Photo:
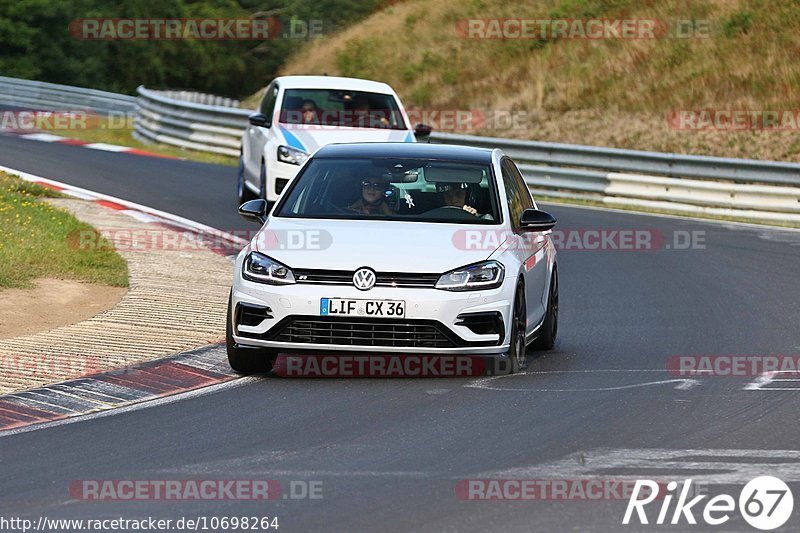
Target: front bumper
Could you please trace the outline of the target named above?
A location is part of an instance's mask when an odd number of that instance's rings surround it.
[[[285,352],[326,351],[470,355],[500,355],[508,351],[514,284],[507,281],[498,289],[470,292],[456,292],[425,288],[406,288],[376,287],[368,291],[361,291],[352,286],[298,284],[279,286],[251,282],[241,278],[241,259],[240,255],[232,293],[232,321],[233,339],[238,345],[263,347]],[[354,323],[346,326],[357,330],[361,336],[372,329],[384,337],[390,329],[400,339],[413,337],[438,340],[434,342],[395,341],[382,344],[357,336],[344,342],[335,318],[320,316],[320,300],[324,298],[395,300],[406,301],[405,319],[363,318],[341,319]],[[464,316],[497,317],[489,321],[503,329],[501,333],[475,333],[475,323],[468,319],[469,327],[465,324]],[[252,317],[260,312],[270,316],[261,320]],[[254,310],[254,313],[239,313],[240,308]]]

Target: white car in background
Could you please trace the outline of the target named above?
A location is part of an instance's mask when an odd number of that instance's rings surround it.
[[[550,233],[557,220],[537,207],[516,164],[500,150],[425,143],[354,143],[325,145],[312,156],[269,214],[265,199],[250,200],[239,208],[240,215],[263,226],[238,256],[229,304],[226,336],[228,358],[232,369],[242,373],[270,371],[278,354],[323,351],[342,355],[355,353],[428,354],[489,357],[515,372],[525,368],[527,345],[544,350],[553,348],[558,328],[558,282],[556,252]],[[291,246],[292,235],[315,235],[314,245]]]
[[[352,78],[319,76],[286,76],[274,79],[267,87],[257,112],[249,117],[249,125],[242,136],[240,161],[238,173],[238,197],[240,203],[257,198],[273,203],[309,156],[321,147],[330,143],[369,142],[415,142],[417,137],[424,137],[430,134],[431,128],[421,124],[413,127],[395,91],[385,83]]]

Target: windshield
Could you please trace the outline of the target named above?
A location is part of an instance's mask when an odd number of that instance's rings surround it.
[[[474,224],[496,224],[500,222],[496,189],[489,164],[484,165],[434,160],[380,159],[312,159],[302,174],[292,182],[291,189],[277,209],[277,216],[304,218],[371,219]]]
[[[407,129],[394,95],[357,91],[348,91],[328,89],[287,89],[284,94],[279,120],[284,124],[311,126],[315,125],[368,128],[395,129]]]

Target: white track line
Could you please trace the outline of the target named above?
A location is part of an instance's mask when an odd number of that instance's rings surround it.
[[[123,146],[104,143],[90,143],[82,146],[85,148],[113,152],[126,152],[132,149],[129,147]]]
[[[699,384],[699,380],[689,379],[672,379],[608,387],[586,388],[552,389],[503,388],[490,386],[487,381],[469,384],[464,387],[469,388],[505,392],[539,392],[543,393],[550,392],[595,392],[616,391],[646,387],[674,383],[678,383],[674,388],[680,390],[687,390]]]
[[[47,133],[31,133],[19,135],[18,137],[29,140],[33,140],[43,142],[48,142],[52,143],[69,139],[66,137],[60,136]]]

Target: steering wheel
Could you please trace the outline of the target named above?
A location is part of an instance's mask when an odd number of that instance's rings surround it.
[[[450,218],[454,215],[456,220],[474,220],[479,217],[466,211],[462,207],[447,205],[435,208],[422,214],[425,215],[430,215],[434,216],[439,215]]]
[[[345,208],[337,205],[327,200],[320,206],[325,210],[325,213],[346,214],[353,212]]]

